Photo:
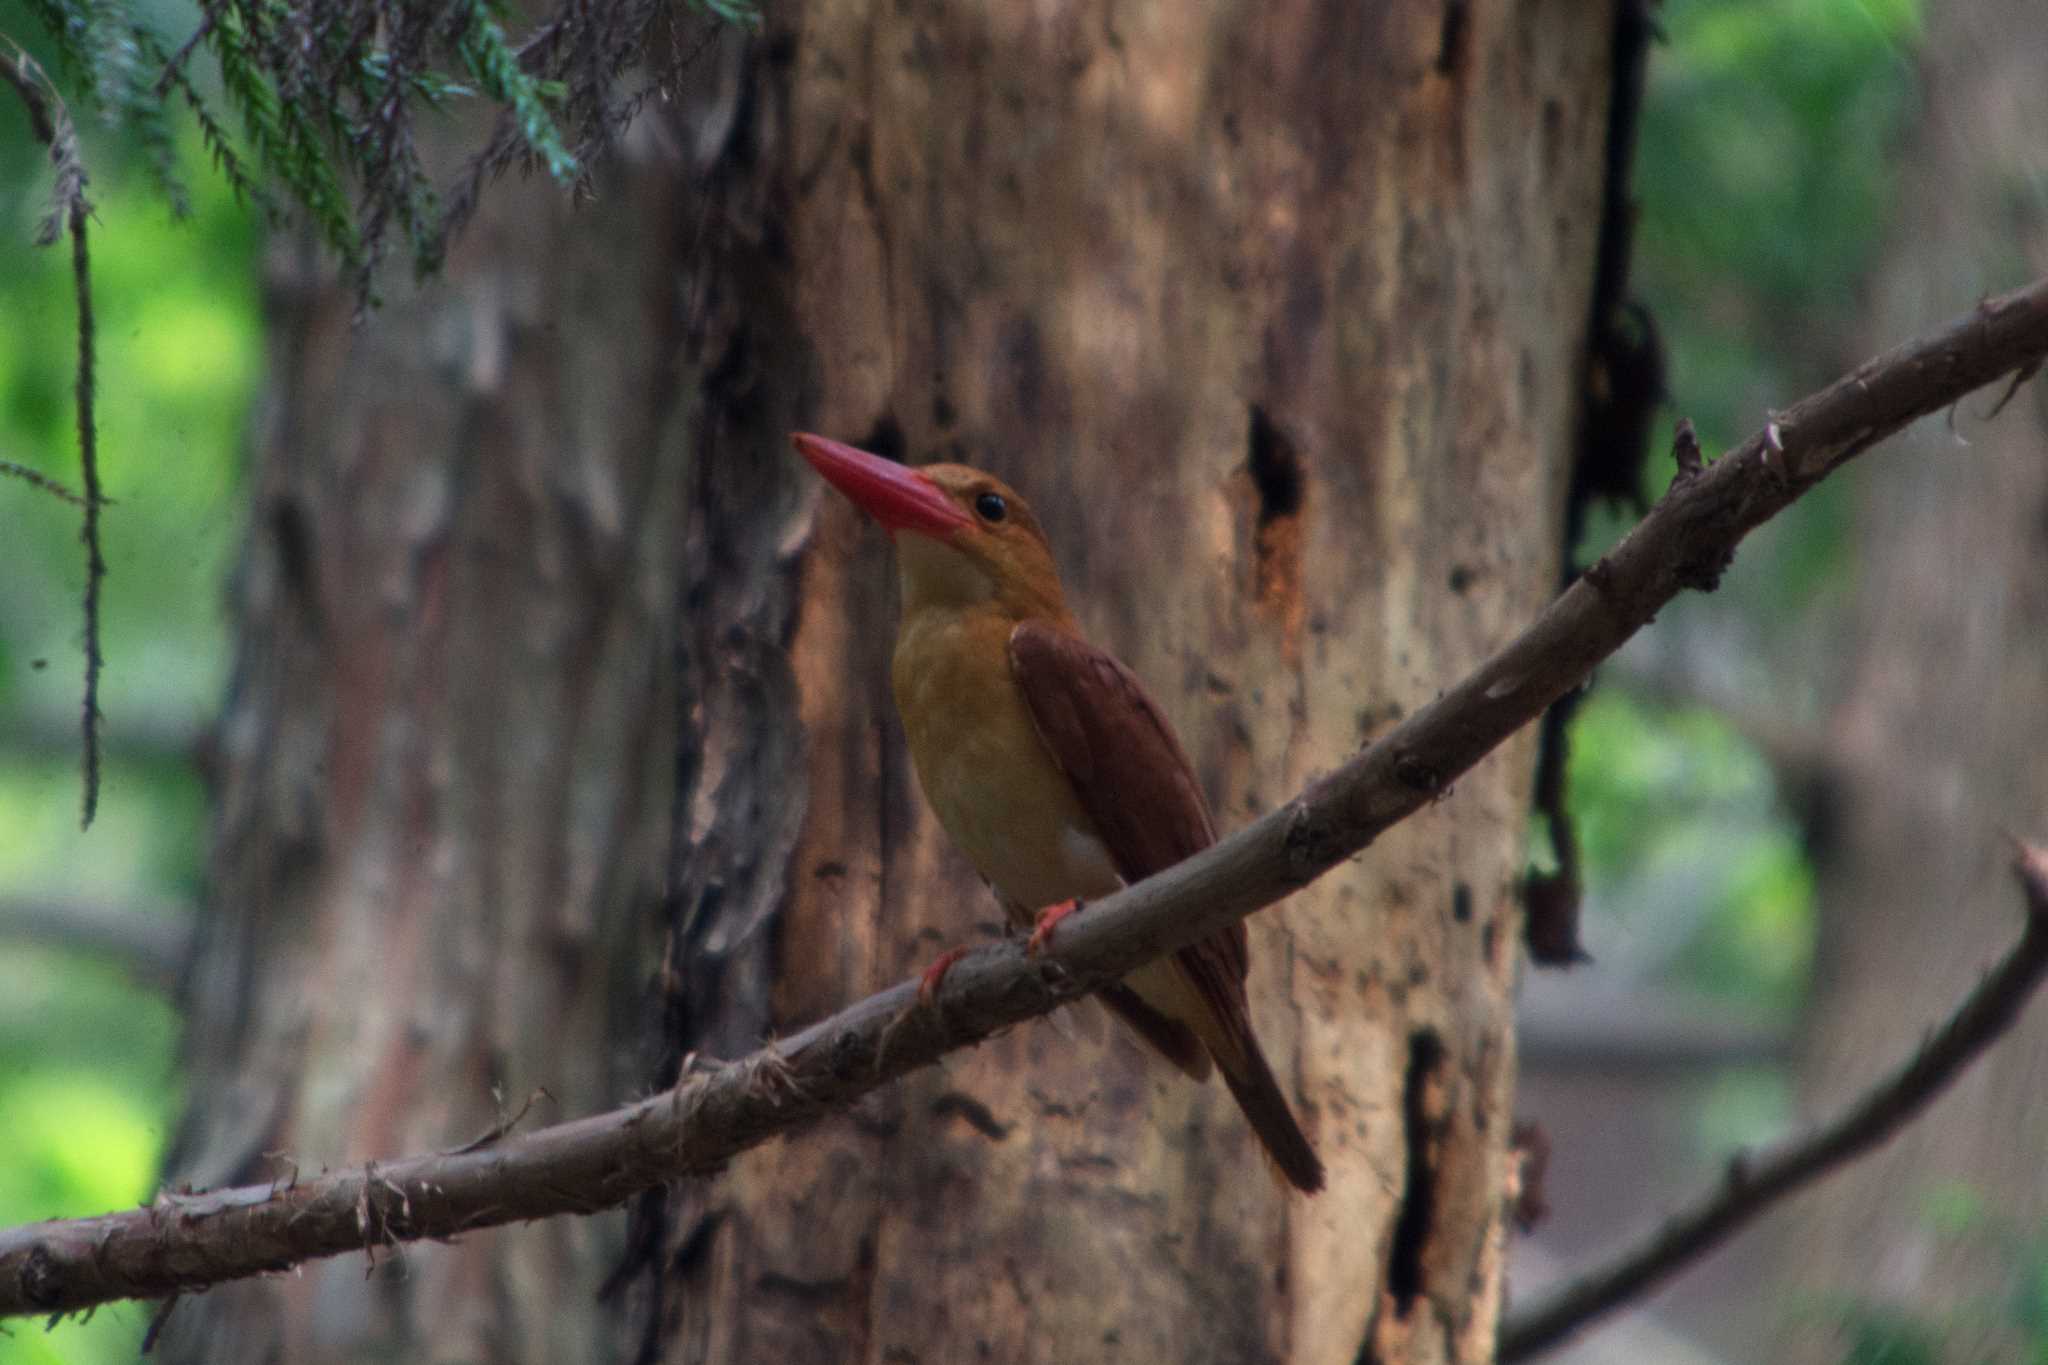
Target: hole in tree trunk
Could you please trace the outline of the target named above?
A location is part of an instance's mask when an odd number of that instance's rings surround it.
[[[1256,603],[1280,623],[1283,655],[1290,660],[1297,658],[1305,608],[1303,581],[1304,532],[1302,514],[1306,500],[1306,468],[1293,439],[1257,404],[1250,406],[1245,472],[1257,501],[1252,540],[1255,559],[1253,583]]]
[[[857,445],[868,452],[897,463],[905,463],[906,438],[900,425],[892,413],[886,411],[877,419],[873,428]]]
[[[1421,1030],[1411,1035],[1402,1109],[1408,1155],[1406,1179],[1388,1263],[1388,1284],[1399,1316],[1405,1318],[1425,1287],[1425,1251],[1433,1230],[1439,1146],[1430,1090],[1444,1061],[1445,1046],[1433,1031]]]
[[[1454,75],[1463,67],[1468,27],[1468,0],[1448,0],[1444,8],[1436,66],[1438,73],[1447,76]]]
[[[1248,468],[1260,501],[1258,524],[1262,531],[1277,520],[1294,516],[1300,511],[1303,499],[1303,474],[1299,456],[1291,439],[1273,423],[1261,405],[1253,404],[1251,408],[1248,442]]]

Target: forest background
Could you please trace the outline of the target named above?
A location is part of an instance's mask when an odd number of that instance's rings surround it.
[[[207,162],[194,128],[173,124],[190,200],[179,217],[148,170],[148,150],[89,124],[82,130],[94,180],[102,473],[108,491],[104,782],[97,821],[82,832],[76,818],[80,560],[74,510],[15,481],[0,482],[0,831],[0,1225],[121,1208],[149,1197],[181,1098],[173,980],[203,866],[207,812],[198,754],[225,684],[229,642],[220,602],[243,526],[248,439],[263,353],[257,288],[265,231]],[[1891,476],[1882,459],[1818,490],[1754,540],[1717,596],[1684,600],[1607,671],[1574,722],[1570,801],[1584,855],[1588,966],[1569,980],[1601,1001],[1590,1022],[1546,1011],[1545,982],[1524,1005],[1525,1084],[1517,1112],[1554,1130],[1553,1216],[1517,1261],[1517,1291],[1637,1225],[1646,1213],[1598,1209],[1596,1139],[1560,1133],[1590,1093],[1639,1116],[1657,1143],[1641,1174],[1677,1191],[1706,1178],[1731,1150],[1783,1131],[1799,1111],[1815,984],[1828,966],[1821,774],[1826,686],[1862,649],[1848,605],[1865,566],[1857,522],[1862,485]],[[1668,392],[1641,478],[1646,497],[1662,491],[1671,420],[1692,417],[1712,453],[1754,428],[1769,407],[1813,388],[1894,336],[1875,332],[1887,265],[1922,226],[1899,180],[1907,148],[1927,129],[1925,18],[1913,0],[1669,0],[1659,7],[1634,175],[1640,212],[1633,284],[1668,346]],[[1966,1247],[1996,1263],[2001,1291],[1962,1316],[1890,1301],[1878,1274],[1861,1294],[1790,1285],[1762,1255],[1726,1255],[1643,1324],[1666,1352],[1732,1359],[1794,1318],[1836,1323],[1846,1362],[1967,1360],[1983,1332],[2048,1353],[2048,1229],[2001,1220],[1995,1195],[1964,1182],[1931,1181],[1899,1195],[1934,1247]],[[0,136],[0,349],[0,458],[67,478],[72,445],[71,271],[64,253],[27,248],[47,198],[47,164],[29,138]],[[144,1315],[128,1306],[42,1332],[20,1323],[0,1339],[0,1362],[119,1360],[132,1355]],[[1927,324],[2019,279],[2001,224],[1983,224],[1980,276],[1918,318]],[[2048,196],[2048,162],[2014,175],[2013,199],[2037,216]],[[1578,555],[1594,556],[1631,515],[1617,507],[1589,523]],[[13,2],[0,5],[0,31],[29,39],[36,26]],[[161,31],[188,32],[197,16],[165,4]],[[1600,1030],[1640,1040],[1625,1057],[1586,1035]]]

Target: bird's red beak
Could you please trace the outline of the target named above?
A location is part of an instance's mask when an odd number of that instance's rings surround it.
[[[829,482],[892,533],[900,530],[942,536],[973,524],[972,519],[933,482],[911,468],[830,439],[807,433],[792,433],[793,446]]]

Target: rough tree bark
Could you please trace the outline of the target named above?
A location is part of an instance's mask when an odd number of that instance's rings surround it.
[[[1431,692],[1546,596],[1598,214],[1609,9],[1566,5],[1155,6],[810,8],[774,27],[738,76],[751,123],[733,142],[726,341],[709,353],[703,459],[788,463],[763,395],[787,395],[816,429],[915,458],[961,458],[990,466],[1035,499],[1089,627],[1153,684],[1182,729],[1226,826],[1239,822]],[[1101,1028],[1025,1029],[796,1142],[748,1155],[723,1183],[682,1192],[664,1229],[650,1200],[637,1224],[652,1355],[691,1360],[1486,1359],[1499,1295],[1517,872],[1530,752],[1523,744],[1486,765],[1438,815],[1405,825],[1357,869],[1254,924],[1253,1009],[1332,1172],[1330,1192],[1309,1203],[1278,1196],[1222,1090],[1186,1085]],[[810,541],[739,638],[785,629],[796,688],[772,726],[809,736],[801,772],[716,759],[697,780],[702,837],[682,858],[671,939],[672,1049],[722,1051],[910,971],[978,927],[952,918],[974,886],[915,796],[886,689],[892,594],[883,542],[827,497]],[[725,835],[719,815],[786,798],[789,778],[809,793],[808,818],[787,848]],[[733,536],[757,547],[784,533],[732,503]]]
[[[646,975],[656,938],[675,745],[671,628],[680,563],[683,389],[674,367],[679,312],[668,272],[679,234],[675,169],[636,144],[601,213],[578,213],[550,186],[506,184],[450,260],[447,280],[418,297],[402,287],[363,328],[351,329],[354,298],[310,258],[279,247],[266,264],[271,379],[258,419],[249,532],[232,592],[238,655],[216,741],[216,810],[207,907],[186,993],[191,1104],[170,1148],[166,1181],[206,1187],[463,1143],[546,1088],[537,1113],[568,1117],[617,1102],[643,1084]],[[615,1221],[567,1220],[395,1253],[375,1269],[342,1260],[208,1294],[177,1308],[161,1349],[172,1360],[592,1359],[605,1327],[588,1288],[618,1254]]]
[[[581,216],[528,187],[499,194],[439,290],[348,334],[345,299],[292,271],[275,281],[277,374],[238,609],[243,660],[222,732],[222,802],[209,933],[195,985],[195,1097],[173,1173],[210,1183],[276,1169],[263,1152],[328,1163],[462,1141],[538,1085],[575,1112],[668,1078],[690,1050],[731,1056],[924,964],[943,945],[995,930],[954,916],[978,891],[915,795],[886,687],[894,595],[885,547],[786,450],[791,427],[992,467],[1034,500],[1087,625],[1138,669],[1180,726],[1225,826],[1237,825],[1458,675],[1549,595],[1598,221],[1611,5],[1177,4],[1118,7],[816,5],[784,11],[704,58],[700,96],[637,129],[630,168]],[[769,1360],[1486,1360],[1500,1298],[1520,853],[1531,747],[1524,740],[1484,763],[1445,804],[1252,929],[1256,1023],[1332,1173],[1316,1201],[1282,1197],[1220,1086],[1193,1087],[1090,1018],[1021,1030],[706,1183],[640,1201],[620,1245],[604,1219],[516,1230],[410,1254],[367,1280],[352,1262],[205,1298],[173,1316],[187,1357]],[[634,1068],[651,968],[664,1059]]]
[[[2038,840],[2048,823],[2048,760],[2039,741],[2048,680],[2048,465],[2040,458],[2047,416],[2038,386],[2023,390],[1995,425],[1972,420],[1991,405],[1981,399],[1900,439],[1914,443],[1859,474],[1853,648],[1829,731],[1838,799],[1820,864],[1821,931],[1815,996],[1800,1065],[1802,1101],[1827,1109],[1915,1041],[1948,1001],[1967,987],[2013,931],[2001,828]],[[1943,1240],[1930,1214],[1929,1198],[1957,1184],[1977,1190],[1999,1228],[2038,1239],[2048,1199],[2041,1177],[2039,1098],[2048,1084],[2048,1020],[2035,1013],[1926,1118],[1880,1155],[1818,1192],[1783,1233],[1790,1323],[1813,1359],[1839,1359],[1839,1343],[1813,1340],[1838,1317],[1799,1309],[1842,1296],[1931,1316],[1960,1309],[1949,1348],[1957,1358],[2010,1358],[2023,1354],[1985,1304],[2008,1290],[2014,1262],[1981,1239]],[[1931,8],[1921,59],[1926,113],[1904,163],[1905,192],[1866,336],[1961,303],[2048,264],[2048,223],[2038,199],[2014,191],[2041,171],[2037,130],[2048,117],[2048,40],[2026,0]]]

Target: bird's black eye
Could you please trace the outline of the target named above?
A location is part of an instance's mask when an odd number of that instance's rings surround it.
[[[974,506],[977,513],[983,520],[993,523],[1003,521],[1007,514],[1006,500],[999,494],[991,491],[982,493],[976,498]]]

